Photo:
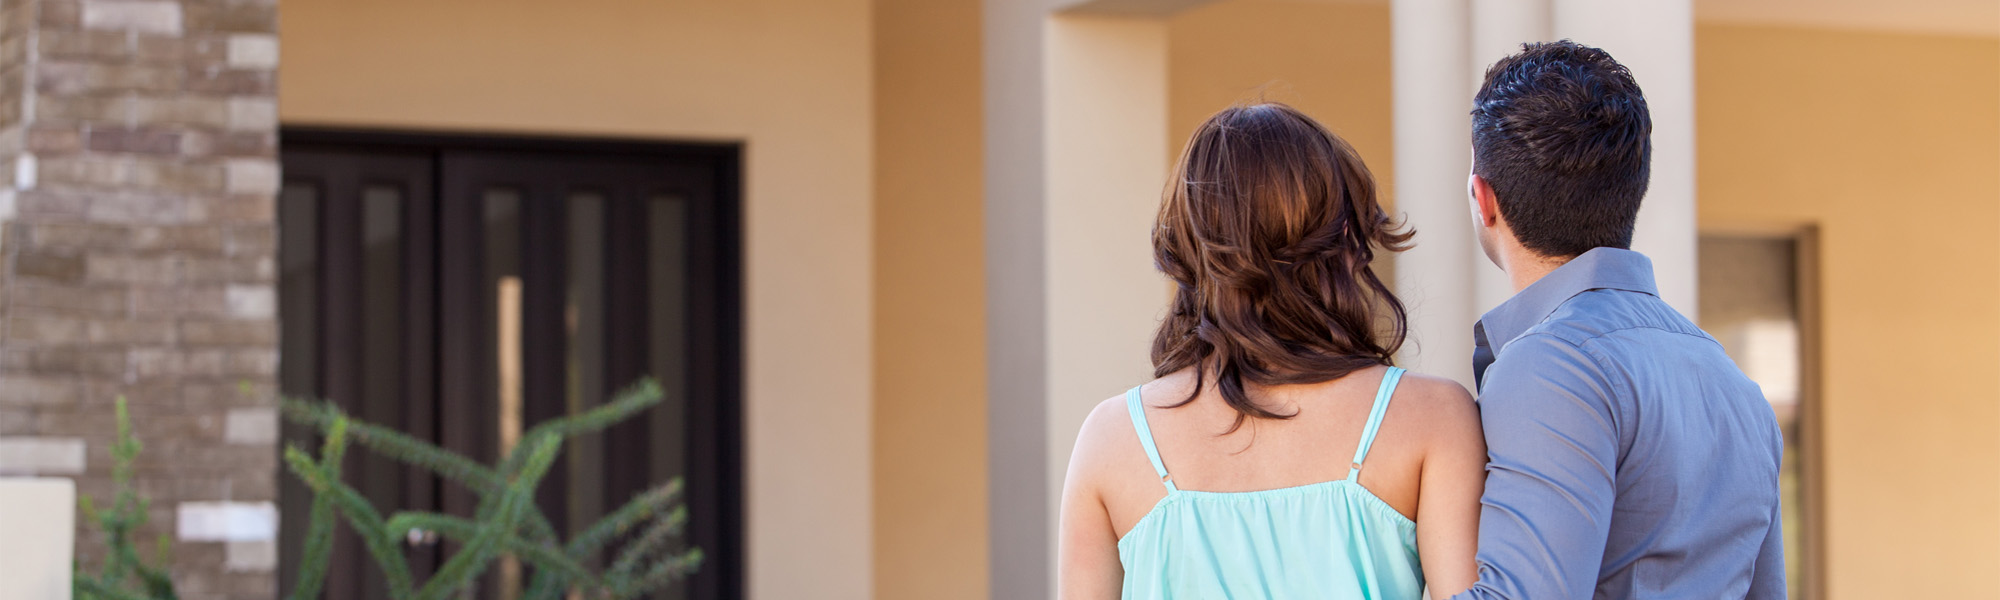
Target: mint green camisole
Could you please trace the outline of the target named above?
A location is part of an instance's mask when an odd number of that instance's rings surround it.
[[[1147,423],[1138,387],[1127,393],[1127,406],[1144,450],[1168,492],[1117,544],[1124,571],[1123,599],[1418,599],[1424,586],[1415,541],[1415,524],[1358,483],[1357,477],[1404,369],[1390,367],[1382,381],[1346,479],[1286,488],[1247,492],[1208,492],[1177,489],[1163,464]]]

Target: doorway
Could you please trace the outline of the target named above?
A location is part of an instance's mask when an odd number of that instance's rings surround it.
[[[641,377],[654,377],[665,391],[665,402],[640,417],[570,444],[542,484],[536,501],[561,532],[577,531],[636,494],[674,477],[684,477],[690,520],[684,539],[708,556],[698,574],[663,595],[669,598],[740,598],[742,531],[740,148],[732,145],[660,144],[625,141],[448,136],[288,128],[282,130],[283,183],[278,201],[280,249],[281,390],[288,395],[329,399],[360,420],[395,428],[483,462],[491,462],[537,422],[587,410]],[[362,450],[349,455],[345,477],[381,509],[472,514],[477,498],[455,485]],[[325,596],[338,600],[379,596],[383,578],[352,536],[337,538]],[[281,492],[281,586],[289,591],[311,496],[287,473]],[[503,567],[483,580],[480,598],[507,598],[521,576]],[[445,550],[420,539],[407,548],[419,577],[436,568]],[[288,442],[311,447],[311,432],[287,428]]]

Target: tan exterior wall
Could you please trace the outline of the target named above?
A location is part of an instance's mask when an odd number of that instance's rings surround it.
[[[744,142],[747,585],[753,598],[864,598],[872,595],[871,521],[872,228],[872,118],[869,3],[864,0],[736,0],[728,2],[465,0],[285,0],[282,16],[283,75],[279,117],[288,124],[623,136],[673,140],[708,139]]]
[[[2000,176],[2000,40],[1991,38],[1871,34],[1772,28],[1699,26],[1696,33],[1700,217],[1703,228],[1814,224],[1820,231],[1826,580],[1829,598],[1966,597],[1991,593],[1990,573],[2000,561],[2000,440],[2000,384],[1992,374],[2000,358]]]
[[[1196,125],[1215,112],[1234,103],[1261,99],[1288,103],[1315,117],[1354,146],[1371,170],[1387,204],[1393,175],[1392,99],[1389,7],[1381,5],[1252,0],[1214,3],[1177,14],[1169,23],[1169,162],[1177,157]]]
[[[874,485],[876,597],[885,600],[985,597],[988,589],[985,266],[983,239],[981,3],[977,0],[876,0],[874,4],[875,92],[875,324]]]

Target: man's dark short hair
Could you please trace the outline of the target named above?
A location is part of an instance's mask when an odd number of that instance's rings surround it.
[[[1564,41],[1524,44],[1522,52],[1500,60],[1488,69],[1471,111],[1474,171],[1494,188],[1500,212],[1519,241],[1532,252],[1548,257],[1573,257],[1598,247],[1630,248],[1639,206],[1648,186],[1652,127],[1646,102],[1630,71],[1601,49]]]

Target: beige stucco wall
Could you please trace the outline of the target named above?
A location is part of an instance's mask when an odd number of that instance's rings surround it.
[[[284,123],[740,141],[744,144],[747,585],[754,598],[864,598],[872,596],[871,536],[872,212],[872,117],[869,3],[864,0],[736,0],[725,2],[466,0],[284,0],[282,14],[280,116]]]
[[[1273,0],[1240,0],[1210,4],[1177,14],[1169,21],[1169,160],[1176,158],[1194,128],[1211,114],[1233,103],[1261,99],[1288,103],[1315,117],[1357,148],[1387,198],[1392,177],[1393,139],[1389,9],[1387,4],[1316,3]]]
[[[1816,224],[1821,232],[1826,576],[1830,598],[1969,597],[1990,594],[1992,570],[2000,561],[2000,435],[2000,383],[1993,375],[2000,358],[2000,189],[2000,39],[1706,26],[1696,28],[1699,214],[1703,228]]]
[[[983,237],[981,1],[977,0],[875,0],[875,81],[875,326],[874,485],[876,598],[887,600],[984,597],[988,588],[985,278]]]

